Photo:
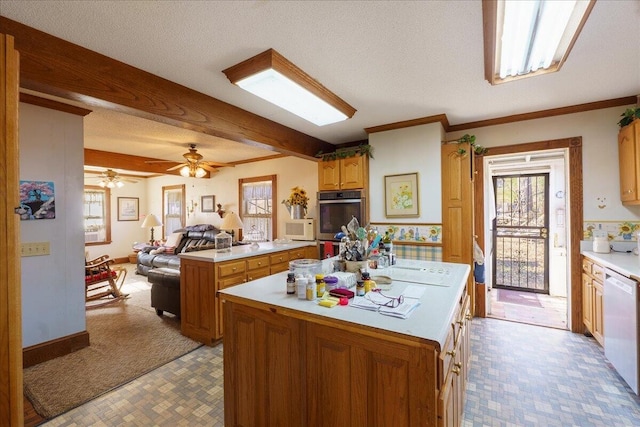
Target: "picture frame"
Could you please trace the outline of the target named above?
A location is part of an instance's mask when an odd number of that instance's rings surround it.
[[[129,197],[117,197],[117,211],[118,215],[117,220],[120,221],[139,221],[139,198]]]
[[[384,176],[385,199],[385,216],[398,218],[403,217],[419,217],[419,200],[418,177],[418,172],[405,174],[391,175]]]
[[[214,212],[216,211],[215,206],[215,196],[213,195],[203,195],[205,196],[201,196],[201,212]]]

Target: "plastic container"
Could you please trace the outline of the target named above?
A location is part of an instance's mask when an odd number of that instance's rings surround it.
[[[324,278],[325,286],[325,290],[328,292],[339,287],[339,280],[337,277],[333,276],[325,276]]]
[[[315,277],[316,274],[322,274],[322,260],[306,259],[298,259],[289,262],[289,271],[293,273],[297,276],[301,275],[306,277],[308,276]]]
[[[594,237],[593,244],[593,252],[600,253],[609,253],[610,251],[610,244],[608,238],[609,237],[599,236],[598,237]]]

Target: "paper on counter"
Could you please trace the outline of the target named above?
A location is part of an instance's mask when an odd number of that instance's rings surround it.
[[[422,297],[426,290],[426,287],[424,286],[409,285],[405,289],[402,294],[404,298],[419,299]]]

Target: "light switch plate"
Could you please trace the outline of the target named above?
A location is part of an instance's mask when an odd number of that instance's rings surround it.
[[[21,243],[21,257],[31,256],[35,256],[50,255],[50,242],[31,242],[27,243]]]

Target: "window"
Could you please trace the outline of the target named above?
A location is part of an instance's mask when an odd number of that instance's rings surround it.
[[[185,185],[164,186],[162,187],[163,199],[163,237],[166,238],[176,230],[183,228],[185,225],[186,207],[185,200]]]
[[[240,216],[244,226],[242,232],[244,236],[250,236],[251,240],[255,240],[257,236],[262,236],[261,240],[268,241],[272,241],[276,233],[276,216],[273,209],[276,197],[276,175],[242,179],[239,180],[241,208]]]
[[[84,211],[83,215],[84,219],[85,241],[85,245],[90,245],[111,244],[110,209],[110,189],[96,186],[85,186],[84,193]]]

